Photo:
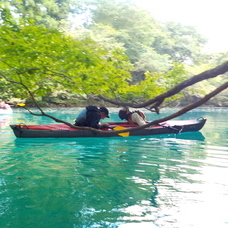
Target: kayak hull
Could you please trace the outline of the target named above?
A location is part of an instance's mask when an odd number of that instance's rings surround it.
[[[40,125],[29,125],[20,124],[16,125],[10,125],[10,126],[14,133],[17,138],[68,138],[91,137],[105,137],[122,136],[125,134],[118,133],[114,130],[109,128],[103,129],[101,133],[94,132],[86,130],[73,129],[68,126],[64,124]],[[150,127],[150,129],[144,129],[136,130],[129,132],[129,136],[146,136],[150,135],[173,134],[177,134],[181,132],[185,132],[198,131],[203,127],[207,120],[201,117],[195,120],[173,120],[167,121],[156,126]],[[109,123],[111,127],[119,126],[125,128],[134,127],[137,125],[130,125],[125,122],[118,122],[116,123]]]

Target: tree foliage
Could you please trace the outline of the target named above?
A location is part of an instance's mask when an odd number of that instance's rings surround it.
[[[206,43],[206,39],[199,34],[194,27],[181,25],[180,23],[167,22],[163,28],[163,32],[160,32],[154,41],[153,46],[157,53],[169,55],[173,61],[181,63],[188,62],[192,63],[197,64],[201,63],[203,58],[205,58],[205,54],[203,54],[202,49]]]
[[[0,6],[1,19],[0,36],[0,85],[3,89],[3,96],[24,97],[24,89],[16,85],[22,84],[29,88],[34,95],[41,97],[54,92],[63,90],[72,93],[82,95],[89,94],[102,95],[109,99],[115,99],[119,101],[127,101],[135,103],[153,98],[177,85],[181,81],[195,73],[196,69],[193,64],[205,61],[205,57],[200,53],[205,41],[193,28],[173,23],[162,24],[154,19],[150,13],[135,6],[131,1],[105,0],[85,0],[80,2],[76,0],[58,1],[41,0],[35,3],[28,0],[22,1],[18,0],[6,1],[4,0]],[[58,27],[62,22],[67,20],[71,14],[77,15],[82,18],[88,18],[83,25],[72,31]],[[198,95],[202,96],[209,88],[213,89],[213,82],[209,86],[200,86],[197,90]],[[193,90],[188,90],[185,95],[196,94],[196,86]],[[180,63],[191,65],[191,71],[187,72],[184,68],[190,70]],[[138,76],[137,80],[133,80],[130,73],[132,71]],[[204,70],[209,69],[210,65],[205,65]],[[18,83],[12,86],[11,81]],[[181,92],[178,98],[185,94]],[[139,78],[138,73],[144,76]],[[81,24],[77,21],[77,25]],[[170,97],[167,99],[175,99]]]
[[[12,0],[10,1],[6,0],[2,0],[2,5],[6,8],[10,9],[13,14],[19,19],[23,19],[23,20],[32,18],[35,24],[38,25],[44,26],[47,28],[53,28],[58,29],[58,28],[66,26],[70,15],[73,14],[79,14],[83,11],[83,7],[79,0],[22,0],[24,1],[18,0]]]
[[[118,31],[118,33],[108,35],[115,38],[118,42],[122,43],[130,60],[135,66],[135,71],[143,71],[164,72],[170,69],[173,62],[177,62],[181,63],[185,62],[198,63],[202,57],[202,48],[206,41],[193,27],[180,25],[180,24],[172,22],[168,23],[162,23],[154,19],[152,15],[147,11],[140,8],[130,1],[96,0],[98,1],[92,1],[91,13],[92,23],[91,22],[86,26],[93,31],[94,27],[98,24],[105,26],[109,26]]]
[[[90,93],[99,94],[111,94],[120,87],[127,86],[126,79],[130,78],[129,70],[131,66],[126,57],[121,50],[117,49],[110,51],[98,46],[95,42],[89,39],[81,41],[75,39],[71,36],[67,35],[56,30],[52,30],[33,25],[20,24],[22,25],[2,25],[0,28],[0,43],[1,47],[0,54],[0,67],[1,83],[5,83],[11,81],[17,82],[18,84],[22,83],[32,91],[37,96],[43,96],[52,91],[57,90],[66,89],[71,92],[81,94],[86,94]],[[10,87],[16,96],[20,96],[24,93],[23,89],[15,86]]]
[[[137,70],[141,70],[148,71],[146,70],[162,71],[166,70],[171,66],[170,61],[168,55],[161,55],[153,49],[152,45],[155,40],[161,29],[159,23],[146,11],[129,2],[124,2],[116,1],[105,0],[101,1],[93,1],[93,7],[91,13],[92,23],[87,24],[87,28],[93,31],[97,29],[97,24],[99,24],[99,27],[108,26],[119,32],[114,34],[107,34],[107,36],[112,37],[119,43],[123,45],[131,63],[135,64]],[[163,65],[159,63],[162,61]]]

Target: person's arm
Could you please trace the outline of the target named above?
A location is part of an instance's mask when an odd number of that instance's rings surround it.
[[[141,116],[136,113],[133,113],[131,116],[131,120],[135,123],[136,123],[140,126],[145,125],[143,124],[147,124],[146,123]]]
[[[108,128],[109,127],[109,123],[99,123],[99,127],[100,129],[104,128]]]

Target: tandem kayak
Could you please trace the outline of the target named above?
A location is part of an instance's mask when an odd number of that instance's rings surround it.
[[[109,127],[101,130],[109,133],[105,134],[102,132],[93,132],[88,130],[84,130],[74,129],[70,127],[65,124],[38,125],[28,125],[22,124],[10,125],[10,126],[14,133],[16,137],[21,138],[67,138],[90,137],[105,137],[122,136],[126,136],[126,133],[117,133],[116,130],[125,129],[131,127],[136,127],[136,125],[130,124],[126,122],[113,122],[109,123]],[[150,128],[135,130],[131,132],[127,132],[127,136],[146,136],[150,135],[171,134],[177,134],[181,132],[199,131],[204,125],[207,120],[201,117],[194,120],[171,120],[163,122],[158,125],[152,126]]]

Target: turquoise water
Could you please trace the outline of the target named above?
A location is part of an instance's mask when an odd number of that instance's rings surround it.
[[[47,118],[32,116],[24,110],[16,109],[11,116],[0,117],[0,227],[21,228],[117,228],[152,228],[163,227],[167,228],[206,227],[220,228],[228,227],[227,207],[228,203],[228,125],[227,121],[228,109],[205,109],[201,108],[188,113],[177,119],[194,119],[202,116],[207,119],[207,123],[200,132],[171,135],[139,137],[126,137],[74,139],[16,139],[8,125],[17,123],[36,124],[55,123]],[[79,110],[69,109],[46,109],[48,113],[71,122]],[[111,121],[118,120],[116,110],[112,110]],[[147,114],[147,119],[157,118],[156,114]],[[160,116],[168,114],[172,110],[164,110]]]

